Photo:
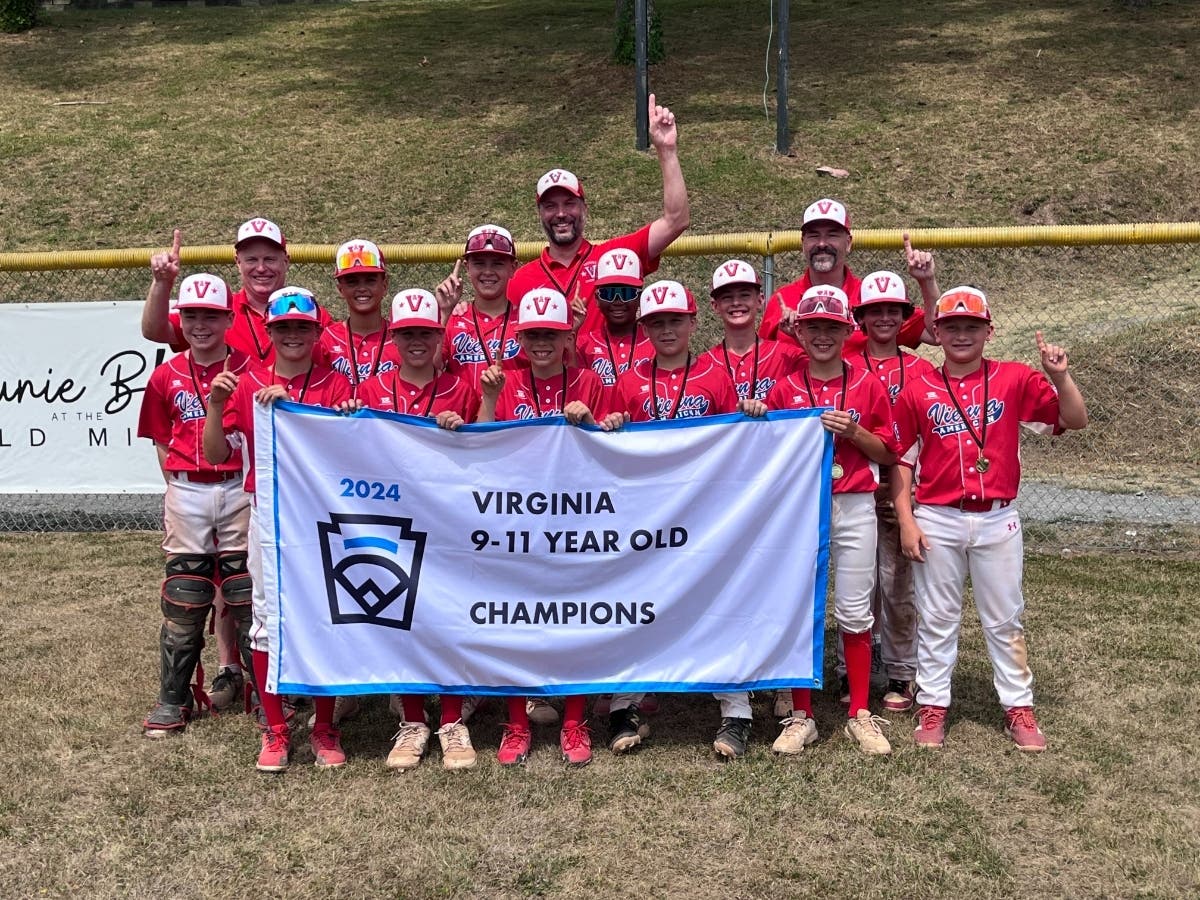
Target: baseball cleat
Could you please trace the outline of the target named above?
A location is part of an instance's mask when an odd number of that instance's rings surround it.
[[[640,744],[643,739],[649,735],[649,727],[641,721],[638,706],[632,706],[610,712],[609,719],[609,750],[618,755],[628,751]]]
[[[895,679],[890,679],[888,683],[882,702],[883,707],[890,712],[907,712],[913,707],[915,693],[915,682]]]
[[[947,711],[945,707],[927,705],[919,708],[918,713],[918,725],[914,732],[914,739],[917,746],[933,749],[940,749],[944,746],[945,734],[945,720]]]
[[[886,720],[871,714],[868,709],[864,708],[859,710],[855,717],[848,720],[844,730],[847,736],[856,741],[861,751],[869,755],[886,755],[891,753],[891,745],[883,734],[880,725],[891,724]]]
[[[442,726],[437,732],[443,755],[443,768],[449,770],[455,770],[472,768],[476,765],[477,757],[471,742],[469,731],[466,725],[461,720]]]
[[[818,738],[817,727],[814,720],[806,715],[803,711],[797,711],[795,715],[784,718],[781,722],[782,729],[772,746],[773,753],[784,755],[793,755],[801,753],[807,745],[814,743]]]
[[[713,744],[714,751],[720,756],[726,759],[738,759],[743,757],[747,752],[752,722],[749,718],[724,717]]]
[[[1014,742],[1018,750],[1025,752],[1043,752],[1046,748],[1046,740],[1035,718],[1032,707],[1025,706],[1008,709],[1005,713],[1005,732]]]
[[[584,766],[591,762],[592,758],[590,731],[585,722],[577,725],[563,728],[560,735],[560,746],[564,762],[571,766]]]
[[[260,772],[277,773],[287,770],[289,762],[290,738],[288,729],[286,725],[265,728],[261,736],[261,749],[257,760],[256,767]]]
[[[540,725],[553,725],[559,721],[558,711],[547,701],[541,698],[531,698],[526,701],[526,711],[529,719],[532,723]]]
[[[316,766],[322,768],[336,768],[346,765],[346,756],[340,744],[340,732],[332,726],[322,724],[316,726],[310,734],[310,745],[314,753]]]
[[[531,733],[528,729],[506,724],[504,728],[502,739],[497,754],[497,760],[500,765],[506,767],[519,765],[526,762],[531,748]]]
[[[242,671],[222,667],[214,678],[208,694],[214,710],[218,712],[222,712],[230,708],[237,699],[241,696],[244,689],[244,677]]]
[[[398,732],[393,736],[394,744],[385,763],[390,768],[405,770],[417,767],[425,754],[431,732],[424,723],[413,723],[401,722]]]

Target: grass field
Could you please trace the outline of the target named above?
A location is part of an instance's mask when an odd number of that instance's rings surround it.
[[[721,765],[707,748],[717,723],[716,702],[704,697],[666,697],[651,743],[638,755],[617,759],[602,750],[589,768],[568,772],[556,758],[553,730],[541,729],[529,766],[514,772],[494,765],[500,714],[494,703],[472,727],[481,762],[472,772],[444,773],[436,753],[416,772],[400,777],[382,766],[393,727],[381,697],[344,731],[351,762],[342,772],[318,772],[305,748],[284,777],[255,773],[256,732],[243,715],[199,720],[178,740],[147,742],[137,728],[154,692],[157,668],[157,590],[161,561],[155,534],[118,535],[0,536],[0,579],[9,652],[0,748],[0,895],[9,896],[567,897],[670,896],[738,898],[799,896],[1188,896],[1200,891],[1200,785],[1194,764],[1200,745],[1189,711],[1200,675],[1200,614],[1190,601],[1200,564],[1114,557],[1030,557],[1027,572],[1028,625],[1040,715],[1052,749],[1037,759],[1018,754],[1004,737],[978,627],[968,614],[946,749],[939,755],[912,746],[910,720],[898,717],[889,730],[897,752],[890,758],[862,758],[841,734],[837,699],[820,694],[816,713],[823,739],[794,761],[775,761],[768,749],[774,732],[765,698],[757,699],[754,752],[742,763]]]
[[[494,703],[472,729],[482,762],[472,773],[443,773],[435,753],[420,771],[399,777],[381,765],[394,727],[380,698],[344,732],[351,762],[343,772],[315,772],[305,749],[280,779],[255,774],[256,731],[241,715],[199,721],[178,741],[146,742],[137,727],[154,695],[161,553],[153,533],[0,537],[0,584],[9,650],[0,751],[0,896],[558,897],[1027,896],[1190,896],[1200,892],[1200,786],[1192,695],[1200,679],[1195,559],[1031,554],[1027,567],[1027,618],[1040,714],[1052,751],[1032,760],[1013,751],[1003,733],[978,626],[968,614],[946,752],[918,753],[906,718],[888,729],[897,751],[890,759],[863,759],[841,735],[837,698],[817,697],[821,741],[796,761],[773,760],[767,698],[756,699],[755,750],[742,764],[720,765],[709,752],[717,704],[704,697],[667,697],[648,748],[625,760],[600,752],[588,770],[564,771],[544,729],[528,768],[509,772],[494,765],[500,714]],[[263,212],[300,242],[334,243],[357,232],[383,242],[460,241],[472,225],[491,219],[534,241],[533,183],[545,168],[564,164],[585,178],[593,236],[625,232],[658,214],[657,164],[632,149],[632,71],[608,62],[612,1],[381,2],[236,8],[119,10],[55,15],[32,33],[0,36],[0,251],[160,246],[178,225],[192,244],[227,244],[238,221]],[[824,194],[845,199],[859,226],[1061,224],[1200,219],[1200,109],[1193,72],[1200,8],[1190,2],[1065,0],[1054,5],[958,0],[922,4],[792,2],[792,155],[773,154],[774,124],[762,111],[767,3],[660,0],[669,60],[651,70],[651,87],[678,112],[694,234],[794,226],[805,204]],[[1029,465],[1070,483],[1131,489],[1194,485],[1197,461],[1196,252],[1174,249],[945,253],[942,284],[976,280],[1003,301],[997,349],[1019,353],[1042,323],[1067,331],[1098,427],[1048,451],[1031,444]],[[1197,534],[1140,529],[1138,547],[1195,554]],[[699,284],[718,260],[668,260],[663,272]],[[1059,531],[1030,526],[1030,543],[1053,549]],[[1092,530],[1102,547],[1125,542],[1117,525]],[[1129,402],[1134,371],[1149,366],[1142,398]],[[816,175],[822,163],[851,170],[844,182]],[[781,258],[784,277],[798,277],[801,260]],[[145,289],[141,273],[126,282],[132,297]]]

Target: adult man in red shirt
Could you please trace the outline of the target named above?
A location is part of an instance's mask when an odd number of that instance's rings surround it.
[[[290,261],[286,249],[286,241],[278,225],[263,218],[251,218],[239,227],[234,246],[236,262],[243,287],[231,296],[234,320],[226,335],[227,345],[247,354],[254,363],[269,365],[274,361],[274,349],[266,331],[266,305],[271,294],[285,285]],[[181,230],[174,229],[172,249],[166,253],[155,254],[151,259],[152,281],[143,310],[142,333],[147,340],[167,344],[177,351],[186,350],[177,314],[169,311],[169,298],[180,269]],[[333,321],[322,306],[317,309],[322,328]]]
[[[677,132],[674,114],[668,108],[657,105],[655,94],[649,94],[649,137],[658,157],[663,181],[663,215],[635,232],[594,245],[584,237],[588,209],[582,186],[575,175],[563,169],[553,169],[542,176],[537,185],[537,208],[543,228],[550,242],[538,258],[520,267],[508,283],[507,297],[515,306],[529,290],[543,287],[561,292],[579,313],[585,311],[581,331],[594,331],[601,325],[602,318],[592,298],[596,264],[602,253],[615,248],[629,249],[639,256],[643,277],[657,271],[660,254],[688,227],[690,215],[686,189],[677,154]]]
[[[816,284],[838,287],[847,294],[852,309],[859,305],[861,281],[846,264],[853,242],[849,212],[836,200],[825,198],[816,201],[805,210],[801,224],[802,252],[809,265],[800,279],[781,287],[769,298],[759,329],[759,337],[800,345],[790,329],[794,313],[805,291]],[[926,313],[930,315],[939,295],[931,252],[913,249],[906,232],[904,236],[904,248],[909,274],[919,283],[924,303],[904,324],[898,336],[899,345],[915,348],[923,342],[933,344],[937,342],[926,325]],[[843,351],[846,356],[861,353],[866,344],[865,336],[857,331],[845,341]]]

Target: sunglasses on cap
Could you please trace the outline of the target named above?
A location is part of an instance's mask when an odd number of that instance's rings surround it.
[[[471,236],[467,239],[465,253],[493,252],[506,255],[515,256],[515,248],[513,242],[504,235],[494,232],[485,231]]]
[[[605,303],[632,303],[638,300],[642,289],[633,285],[623,285],[615,284],[595,287],[595,295],[598,300]]]
[[[811,298],[801,303],[797,310],[797,314],[799,318],[819,314],[825,314],[849,320],[850,314],[848,307],[840,298],[832,296]]]
[[[336,262],[338,271],[344,271],[357,266],[383,269],[384,265],[380,254],[370,248],[362,247],[344,249],[338,256]]]
[[[935,319],[958,315],[968,315],[990,320],[990,312],[986,299],[980,294],[970,291],[958,290],[946,294],[939,299],[936,308]]]
[[[311,314],[317,311],[317,304],[314,298],[306,294],[298,293],[288,293],[275,298],[268,306],[268,315],[273,318],[285,315],[293,310],[302,314]]]

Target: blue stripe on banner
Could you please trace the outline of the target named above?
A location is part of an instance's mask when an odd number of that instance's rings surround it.
[[[397,543],[380,537],[360,537],[343,540],[343,545],[346,550],[367,547],[382,549],[392,553],[398,552],[399,546]]]
[[[282,586],[282,549],[277,537],[280,533],[279,511],[280,507],[277,441],[278,431],[276,419],[281,406],[292,407],[292,411],[317,409],[306,405],[294,404],[289,401],[278,401],[270,406],[272,461],[272,491],[273,531],[276,561],[275,568],[276,585],[277,589],[275,598],[277,621],[282,622],[281,613],[282,598],[284,594]],[[275,679],[278,680],[282,661],[282,652],[268,656],[268,665],[273,663],[275,667]],[[279,646],[282,651],[283,639],[283,630],[281,625],[279,631]],[[260,487],[256,478],[256,494]],[[268,635],[268,640],[274,639],[272,635]],[[260,534],[257,539],[262,543]],[[260,691],[266,686],[259,686]],[[255,459],[252,464],[257,464]]]
[[[486,696],[540,696],[603,695],[615,693],[720,693],[746,691],[787,689],[811,684],[807,679],[796,676],[734,683],[712,682],[661,682],[657,681],[576,683],[537,687],[444,685],[425,683],[393,682],[376,684],[340,685],[333,687],[291,682],[280,682],[278,693],[317,696],[388,694],[438,694]],[[812,683],[813,688],[819,688],[820,684]]]

